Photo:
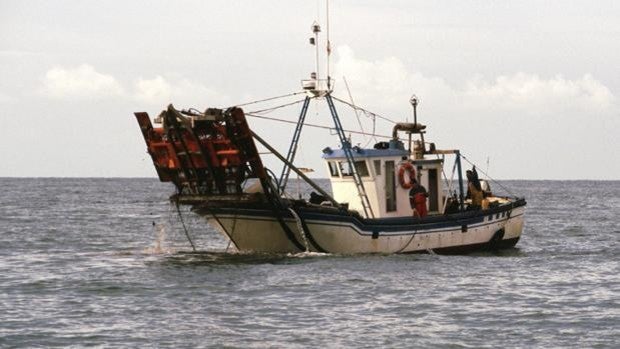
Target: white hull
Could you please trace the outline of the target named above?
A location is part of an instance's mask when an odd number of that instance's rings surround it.
[[[285,223],[293,234],[297,243],[307,247],[308,251],[344,254],[371,253],[407,253],[431,251],[440,252],[456,252],[483,249],[487,247],[511,247],[519,240],[523,227],[525,206],[521,206],[505,212],[490,214],[480,217],[472,225],[471,220],[465,224],[460,221],[450,223],[446,222],[443,227],[416,230],[415,225],[408,225],[401,228],[388,226],[384,229],[375,225],[371,230],[364,230],[351,222],[314,219],[309,218],[304,220],[305,228],[293,217],[284,218]],[[273,253],[295,253],[301,251],[294,242],[289,238],[277,219],[267,216],[236,214],[207,215],[207,219],[235,244],[240,251],[247,251]]]

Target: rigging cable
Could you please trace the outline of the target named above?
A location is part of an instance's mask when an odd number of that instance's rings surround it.
[[[235,105],[233,106],[239,107],[254,104],[263,102],[292,96],[305,93],[305,91],[298,91],[300,92],[289,93],[289,94],[273,97],[268,98],[260,100],[257,100]]]
[[[305,101],[305,97],[304,99],[299,100],[289,103],[284,104],[273,107],[255,111],[251,111],[248,113],[255,113],[253,114],[262,113],[268,113],[278,109],[297,104],[301,103]],[[316,98],[314,97],[313,97],[311,98]]]
[[[347,81],[345,77],[343,75],[343,79],[346,88],[352,105],[355,105],[349,86]],[[359,114],[357,109],[354,109],[357,121],[361,131],[364,132],[363,126],[360,119]]]
[[[265,168],[266,172],[268,173],[267,178],[263,183],[263,188],[265,196],[269,204],[269,206],[279,224],[289,241],[298,249],[302,252],[307,250],[307,247],[303,245],[297,240],[293,231],[292,231],[284,220],[281,210],[287,208],[288,204],[284,203],[278,195],[274,195],[279,192],[274,185],[275,179],[275,174],[269,169]]]
[[[180,212],[179,200],[179,196],[177,195],[175,200],[175,204],[178,215],[186,236],[194,252],[196,252],[196,249],[194,244],[191,238],[190,237],[188,230],[184,222],[181,211]]]
[[[417,229],[412,235],[408,242],[401,248],[395,252],[393,253],[398,254],[404,251],[411,243],[417,234]]]
[[[228,234],[224,226],[220,220],[215,214],[213,210],[211,210],[208,206],[208,204],[207,204],[202,206],[202,207],[205,211],[213,216],[213,218],[216,222],[222,229],[229,239],[228,245],[227,246],[225,252],[229,252],[228,251],[232,243],[232,234]],[[236,224],[237,214],[236,212],[234,217],[232,231],[234,233],[235,226]],[[235,248],[237,248],[236,244],[235,243]]]
[[[456,160],[453,165],[452,172],[449,182],[444,172],[444,177],[445,179],[448,183],[448,194],[444,200],[443,206],[443,210],[442,214],[445,214],[446,212],[447,207],[446,206],[449,198],[452,194],[452,187],[454,180],[454,175],[456,171],[456,170],[457,165]],[[444,171],[442,167],[442,172]]]
[[[297,122],[288,120],[258,115],[251,113],[247,113],[244,115],[248,116],[268,120],[286,123],[293,124],[297,124]],[[373,134],[345,129],[342,131],[350,133],[376,137],[388,139],[392,139],[392,136]],[[305,126],[323,129],[332,130],[335,128],[323,125],[304,123]]]
[[[373,128],[372,133],[365,133],[358,116],[358,122],[362,131],[343,130],[343,131],[355,134],[372,137],[376,140],[377,137],[382,138],[389,139],[393,138],[391,136],[377,135],[376,132],[376,119],[378,118],[391,123],[395,124],[396,122],[388,118],[362,108],[357,106],[353,103],[347,102],[339,98],[332,96],[332,98],[352,108],[356,111],[356,116],[358,115],[357,110],[363,112],[365,116],[371,118],[373,122]],[[246,115],[254,117],[287,123],[296,124],[297,122],[281,119],[271,118],[258,114],[271,112],[278,109],[301,103],[305,100],[305,98],[296,101],[272,107],[245,113]],[[237,107],[273,100],[305,93],[302,91],[288,94],[245,103],[236,105]],[[311,127],[332,130],[333,127],[306,123],[305,125]],[[311,97],[315,99],[318,97]]]
[[[236,209],[233,218],[233,222],[230,234],[227,234],[229,238],[229,239],[225,252],[229,252],[228,251],[230,247],[233,242],[233,236],[235,232],[237,221],[238,216],[238,212]],[[213,216],[220,226],[225,230],[219,219],[216,217],[214,213],[212,213]],[[247,184],[247,179],[242,185],[242,191],[244,191]],[[235,247],[238,251],[238,249],[235,243]]]
[[[370,141],[374,139],[375,142],[377,142],[376,127],[376,118],[373,114],[372,116],[372,137],[365,146],[366,148],[370,143]]]
[[[354,105],[350,103],[336,97],[332,96],[332,100],[333,99],[349,106],[354,109],[362,111],[364,114],[377,117],[378,118],[396,125],[396,122],[388,118],[372,112],[360,107]]]
[[[480,171],[480,172],[492,181],[497,184],[503,189],[511,195],[516,198],[518,197],[517,195],[512,192],[496,180],[491,177],[485,172],[479,169],[477,170]],[[461,153],[460,156],[467,162],[471,165],[473,166],[477,166],[468,159]]]

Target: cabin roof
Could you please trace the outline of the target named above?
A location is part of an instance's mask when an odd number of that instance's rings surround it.
[[[401,149],[366,149],[357,147],[353,147],[351,150],[354,158],[363,158],[386,157],[400,157],[409,155],[408,151]],[[325,149],[322,158],[327,159],[337,159],[346,158],[346,155],[343,149]]]

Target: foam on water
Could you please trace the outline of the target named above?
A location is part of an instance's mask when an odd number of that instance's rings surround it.
[[[286,254],[287,257],[294,258],[314,258],[321,257],[334,256],[331,254],[327,253],[304,251],[305,252],[294,253],[290,253]]]

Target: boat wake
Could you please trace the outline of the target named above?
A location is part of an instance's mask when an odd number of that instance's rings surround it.
[[[334,255],[327,253],[315,252],[303,251],[305,252],[295,253],[290,253],[286,254],[287,257],[294,258],[312,258],[321,257],[332,256]]]

